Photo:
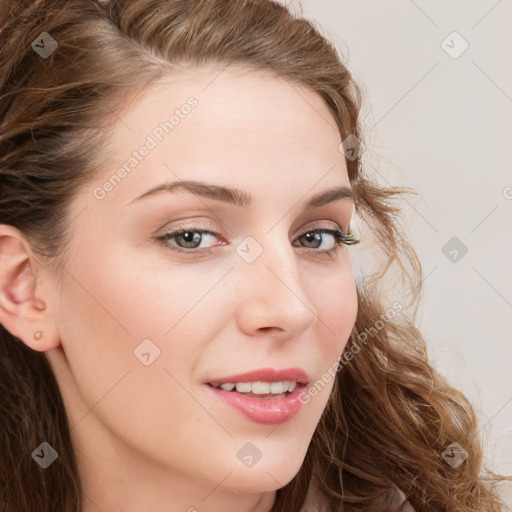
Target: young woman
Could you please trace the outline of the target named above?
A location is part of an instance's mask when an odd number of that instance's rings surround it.
[[[500,511],[500,504],[492,486],[499,478],[482,474],[482,452],[472,405],[428,364],[423,337],[414,324],[414,307],[420,292],[421,270],[417,256],[397,225],[398,199],[407,189],[378,187],[365,172],[360,157],[363,138],[358,119],[361,102],[359,90],[334,48],[307,22],[271,0],[124,0],[107,3],[90,0],[24,0],[2,2],[0,37],[0,288],[0,511],[300,512],[327,511]],[[382,265],[357,279],[349,254],[356,243]],[[394,271],[405,277],[399,300],[389,300],[382,279]],[[359,233],[350,229],[358,216],[363,221]]]

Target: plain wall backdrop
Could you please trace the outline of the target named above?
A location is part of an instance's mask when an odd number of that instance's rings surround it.
[[[424,289],[418,319],[430,351],[431,363],[471,400],[479,419],[481,432],[487,449],[485,462],[492,470],[512,475],[512,255],[512,4],[510,0],[437,2],[429,0],[282,0],[292,9],[315,21],[321,32],[333,42],[347,58],[346,63],[363,89],[366,113],[364,122],[371,132],[368,150],[375,155],[380,182],[415,188],[419,196],[406,195],[405,214],[407,232],[421,259],[424,273]]]

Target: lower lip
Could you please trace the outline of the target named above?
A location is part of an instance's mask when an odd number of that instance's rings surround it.
[[[274,425],[281,424],[292,419],[300,410],[303,404],[301,400],[306,393],[307,387],[303,384],[299,384],[291,393],[287,393],[283,398],[257,398],[233,391],[227,391],[208,385],[206,386],[220,399],[230,405],[242,413],[253,422],[266,425]]]

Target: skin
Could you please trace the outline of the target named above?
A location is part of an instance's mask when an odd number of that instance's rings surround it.
[[[36,257],[24,236],[10,226],[0,226],[0,250],[4,291],[0,296],[1,322],[30,348],[45,352],[57,377],[69,417],[85,493],[82,512],[113,511],[269,512],[276,492],[298,473],[333,386],[333,378],[293,419],[278,426],[258,425],[212,396],[204,385],[207,380],[259,368],[303,367],[313,383],[322,377],[344,350],[357,315],[357,298],[348,245],[341,245],[331,257],[323,251],[337,247],[331,235],[324,235],[320,248],[300,237],[313,227],[347,230],[354,210],[353,201],[345,198],[307,212],[303,204],[318,192],[340,185],[350,186],[344,157],[338,148],[341,139],[326,105],[316,93],[267,74],[232,66],[219,74],[221,67],[202,68],[152,86],[126,110],[107,141],[105,169],[94,183],[80,190],[71,202],[72,236],[65,282],[59,287],[49,266]],[[192,95],[199,104],[101,201],[92,195],[145,141],[146,136]],[[237,207],[182,191],[165,192],[129,203],[162,181],[199,180],[242,189],[254,196],[251,206]],[[199,257],[175,252],[170,247],[187,249],[184,240],[168,239],[166,248],[155,240],[184,221],[198,229],[213,227],[222,233],[219,237],[203,236],[200,247],[211,251]],[[250,235],[264,251],[252,264],[241,259],[235,247]],[[151,339],[161,354],[147,367],[133,353],[144,339]],[[247,442],[255,444],[263,456],[251,469],[243,466],[236,454]],[[45,333],[39,342],[32,337],[38,329]]]

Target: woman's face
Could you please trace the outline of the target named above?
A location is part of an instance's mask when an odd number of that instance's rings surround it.
[[[357,309],[356,290],[348,249],[329,232],[305,235],[314,230],[347,230],[354,210],[353,200],[340,194],[306,207],[313,197],[332,188],[351,187],[336,125],[322,99],[306,88],[263,74],[234,67],[196,70],[178,80],[162,82],[148,90],[122,114],[111,137],[106,138],[105,170],[95,183],[81,190],[71,203],[72,237],[65,284],[55,295],[55,320],[62,346],[47,353],[59,381],[70,418],[71,430],[86,485],[104,486],[130,483],[129,489],[174,489],[191,507],[204,502],[206,508],[227,493],[243,495],[272,491],[290,482],[300,468],[335,381],[328,374],[345,347],[355,321]],[[213,390],[211,381],[231,382],[227,377],[263,369],[301,369],[309,385],[296,388],[293,399],[249,397],[242,392]],[[299,380],[299,374],[243,378],[238,382]],[[302,403],[300,397],[316,383],[318,393]],[[228,394],[246,404],[241,410],[224,400]],[[170,185],[181,181],[208,183],[187,188]],[[151,194],[150,190],[168,183],[168,188]],[[244,196],[218,188],[238,189]],[[171,234],[183,227],[188,234]]]

